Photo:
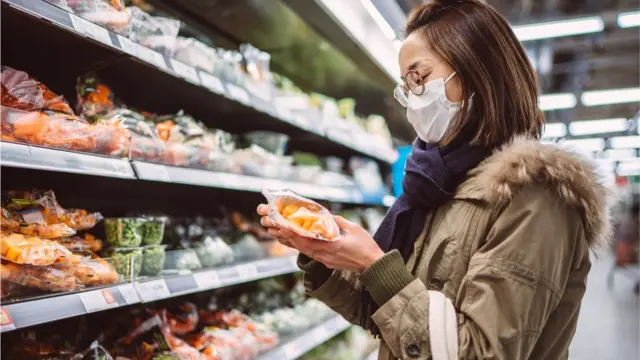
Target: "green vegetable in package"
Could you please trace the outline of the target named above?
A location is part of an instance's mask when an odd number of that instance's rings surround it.
[[[111,263],[123,280],[128,281],[133,280],[139,276],[141,271],[142,260],[143,252],[141,247],[131,247],[129,248],[107,248],[103,253],[105,257],[109,257]]]
[[[104,219],[106,239],[110,247],[137,247],[142,243],[143,233],[143,224],[147,221],[142,218],[109,218],[111,219]]]
[[[142,253],[142,275],[154,276],[159,274],[163,270],[166,258],[165,245],[153,245],[144,247]]]
[[[164,236],[164,230],[166,219],[165,217],[155,217],[151,218],[147,218],[145,222],[142,225],[142,245],[156,245],[161,244]]]

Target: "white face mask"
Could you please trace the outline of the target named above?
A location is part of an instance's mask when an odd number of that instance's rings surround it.
[[[452,119],[460,108],[460,103],[453,103],[446,98],[445,85],[456,73],[454,72],[445,80],[441,78],[427,82],[424,91],[421,95],[416,95],[409,91],[407,107],[407,117],[420,138],[427,143],[437,143],[442,139]]]

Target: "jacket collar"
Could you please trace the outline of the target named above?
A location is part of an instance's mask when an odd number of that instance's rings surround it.
[[[551,191],[563,202],[579,211],[584,223],[587,240],[590,246],[606,245],[611,237],[610,207],[614,192],[597,172],[593,163],[581,155],[563,148],[556,144],[544,144],[537,140],[519,137],[495,152],[469,173],[468,179],[457,188],[454,198],[484,201],[499,205],[506,205],[523,186],[540,186]]]

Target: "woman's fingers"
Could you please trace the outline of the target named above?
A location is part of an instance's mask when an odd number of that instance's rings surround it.
[[[265,227],[278,227],[269,217],[265,216],[263,216],[260,221],[261,225]]]
[[[335,220],[340,229],[347,231],[352,228],[355,224],[352,222],[347,220],[341,216],[334,216],[334,220]]]
[[[257,209],[257,213],[262,216],[264,216],[268,215],[268,208],[266,204],[260,204]]]

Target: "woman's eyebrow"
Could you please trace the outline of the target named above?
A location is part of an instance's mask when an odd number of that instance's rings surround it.
[[[429,59],[421,59],[413,62],[409,65],[408,70],[409,71],[415,70],[418,66],[419,65],[425,63],[424,65],[426,66],[430,65],[433,61]]]

